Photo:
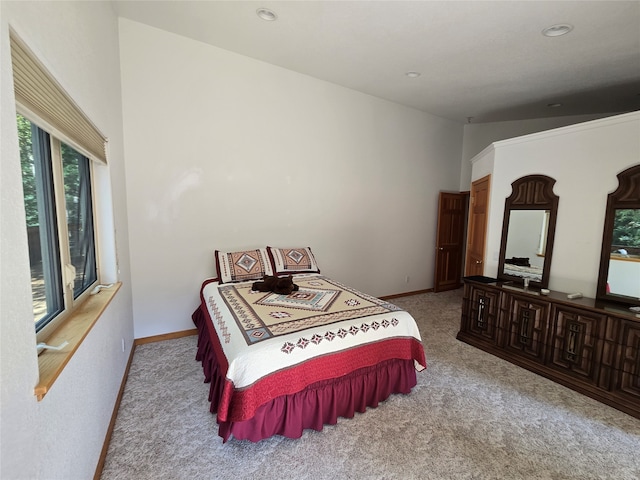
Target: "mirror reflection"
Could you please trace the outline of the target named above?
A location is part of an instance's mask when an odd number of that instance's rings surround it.
[[[505,206],[497,276],[501,281],[514,281],[537,288],[548,288],[559,197],[553,193],[554,179],[544,175],[527,175],[512,182],[512,194],[505,199]]]
[[[503,274],[529,279],[538,282],[542,281],[550,214],[549,210],[512,210],[509,217],[509,221],[503,270]]]
[[[606,289],[607,294],[621,295],[640,299],[640,209],[615,209],[612,240],[610,248],[609,265]]]

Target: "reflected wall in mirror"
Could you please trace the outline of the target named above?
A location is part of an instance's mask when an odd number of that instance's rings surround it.
[[[512,210],[510,217],[505,256],[504,272],[508,274],[529,279],[541,283],[545,256],[549,214],[549,210]]]
[[[597,292],[597,298],[633,305],[640,305],[640,165],[636,165],[618,174],[619,187],[608,196],[603,237],[602,250]]]
[[[498,271],[498,279],[503,280],[510,280],[525,283],[526,278],[530,285],[544,288],[548,286],[557,211],[559,197],[553,193],[554,178],[542,175],[530,175],[519,179],[512,183],[512,195],[506,199]]]

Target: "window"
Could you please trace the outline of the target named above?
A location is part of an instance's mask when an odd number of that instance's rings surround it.
[[[85,156],[47,132],[19,113],[17,119],[30,261],[34,319],[36,331],[40,332],[56,318],[62,318],[97,280],[96,250],[94,230],[91,179],[91,161]]]
[[[98,164],[106,165],[106,139],[23,41],[10,29],[10,39],[14,90],[16,102],[18,133],[30,261],[33,302],[33,314],[38,341],[42,341],[87,297],[99,278],[92,189],[93,167]]]
[[[612,258],[640,259],[640,209],[636,208],[629,208],[625,209],[614,209],[614,215],[611,254]]]

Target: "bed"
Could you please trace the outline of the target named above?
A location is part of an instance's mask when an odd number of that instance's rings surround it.
[[[532,265],[528,266],[511,264],[505,261],[504,266],[504,274],[510,275],[523,278],[527,278],[534,281],[538,281],[538,282],[542,280],[543,271],[542,267]]]
[[[408,394],[417,382],[416,372],[427,368],[418,326],[409,313],[388,302],[367,295],[321,274],[310,248],[277,249],[267,248],[240,252],[215,252],[218,276],[204,281],[200,291],[200,305],[191,316],[198,331],[198,347],[196,359],[202,363],[205,381],[210,383],[209,394],[210,410],[217,415],[218,433],[225,443],[231,438],[256,442],[275,435],[298,439],[305,429],[321,430],[325,424],[336,424],[339,417],[350,418],[369,407],[375,407],[394,393]],[[265,275],[291,275],[299,290],[286,294],[252,291],[253,283]]]

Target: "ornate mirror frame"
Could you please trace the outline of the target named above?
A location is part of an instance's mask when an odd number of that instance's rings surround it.
[[[544,175],[529,175],[515,180],[512,184],[512,193],[505,201],[505,205],[501,243],[497,279],[504,281],[514,281],[520,283],[524,283],[523,277],[505,273],[505,260],[511,215],[513,211],[530,210],[540,210],[549,212],[547,226],[546,239],[541,243],[544,250],[544,260],[541,281],[530,281],[529,285],[541,288],[548,287],[556,224],[557,213],[559,198],[553,191],[553,187],[556,181],[552,178]]]
[[[608,284],[615,215],[615,211],[619,209],[640,209],[640,164],[631,167],[619,173],[617,176],[619,184],[617,189],[608,195],[604,226],[601,255],[596,297],[596,299],[616,302],[631,305],[640,305],[640,298],[632,297],[608,292]]]

